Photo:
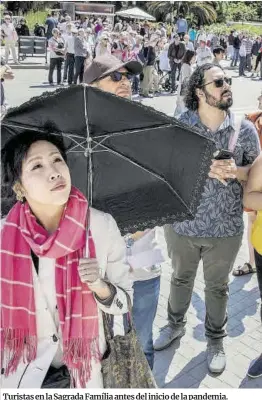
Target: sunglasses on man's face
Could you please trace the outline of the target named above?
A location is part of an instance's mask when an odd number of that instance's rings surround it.
[[[113,72],[108,75],[106,75],[110,77],[112,81],[116,82],[120,82],[124,76],[125,77],[130,81],[131,79],[132,81],[133,76],[134,75],[128,72],[123,72],[115,71]]]
[[[229,85],[230,87],[232,84],[232,78],[225,77],[223,78],[216,79],[201,86],[203,86],[203,87],[208,85],[214,83],[215,87],[218,88],[222,88],[225,84],[225,83]]]

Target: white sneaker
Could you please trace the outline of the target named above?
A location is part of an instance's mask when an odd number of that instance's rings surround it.
[[[216,339],[218,340],[211,340],[208,342],[207,349],[207,358],[208,368],[210,372],[215,374],[219,374],[223,372],[226,366],[226,358],[222,340]]]

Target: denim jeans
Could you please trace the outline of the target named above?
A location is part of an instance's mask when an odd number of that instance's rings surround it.
[[[242,57],[243,56],[240,56],[239,71],[239,76],[243,76],[245,72],[246,62],[246,56]]]
[[[133,314],[134,322],[137,333],[139,340],[149,364],[150,368],[153,369],[154,360],[153,337],[153,331],[152,333],[154,319],[156,314],[158,303],[160,288],[160,276],[155,278],[144,281],[138,281],[134,282],[133,287],[134,291],[133,304]]]
[[[181,63],[177,63],[173,62],[171,65],[171,79],[172,91],[175,91],[177,84],[177,80],[179,80],[180,74],[181,69],[182,65]],[[178,75],[177,77],[177,73],[178,71]]]
[[[259,291],[260,291],[261,303],[261,311],[260,309],[261,317],[261,323],[262,321],[262,255],[260,254],[255,250],[255,260],[257,272],[257,276]]]
[[[231,66],[236,66],[239,58],[239,49],[234,48],[232,62],[231,61]]]
[[[139,91],[140,83],[140,75],[134,75],[133,80],[132,88],[134,92],[138,92]]]

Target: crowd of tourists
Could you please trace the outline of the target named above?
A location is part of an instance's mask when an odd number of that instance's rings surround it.
[[[138,338],[151,370],[154,365],[154,351],[162,351],[185,334],[187,313],[191,300],[196,274],[200,261],[203,261],[206,309],[205,332],[207,340],[207,365],[210,372],[220,375],[227,366],[223,340],[226,336],[228,288],[228,281],[243,239],[243,205],[253,212],[252,233],[249,238],[254,260],[252,269],[238,268],[238,275],[257,271],[259,289],[262,300],[262,159],[261,155],[262,133],[262,92],[258,100],[258,111],[248,116],[238,125],[230,108],[233,103],[231,82],[220,63],[224,56],[232,59],[233,67],[240,57],[241,72],[255,72],[261,50],[261,37],[251,39],[248,35],[232,32],[233,42],[229,37],[207,34],[202,27],[198,30],[188,27],[182,14],[170,34],[163,23],[152,29],[148,23],[130,23],[118,20],[113,28],[107,20],[87,18],[76,25],[68,15],[60,22],[50,15],[46,33],[50,52],[49,84],[53,84],[53,72],[57,69],[57,84],[67,81],[69,85],[82,82],[118,96],[132,99],[132,92],[139,92],[146,97],[158,93],[162,73],[170,74],[170,93],[178,92],[177,118],[186,125],[197,128],[201,135],[213,139],[218,150],[227,149],[231,151],[232,158],[213,160],[195,219],[164,226],[164,231],[168,254],[173,267],[167,313],[169,322],[163,327],[154,344],[152,331],[160,290],[161,262],[156,262],[133,269],[129,261],[136,244],[143,239],[149,253],[154,253],[154,243],[157,239],[157,230],[138,232],[122,237],[112,216],[91,208],[89,214],[87,200],[77,188],[72,187],[63,140],[50,134],[26,131],[12,138],[2,151],[2,177],[6,190],[18,200],[2,223],[1,260],[2,318],[2,388],[57,387],[103,388],[102,356],[106,353],[107,345],[103,328],[102,313],[114,316],[114,334],[125,335],[125,328],[121,317],[129,311],[128,297],[134,298],[132,312]],[[262,354],[248,371],[249,376],[254,378],[262,375]],[[246,51],[244,62],[241,48],[249,48],[251,42],[251,57]],[[239,49],[235,48],[237,37],[240,41]],[[163,59],[168,67],[163,69]],[[86,236],[86,225],[90,228]],[[89,256],[85,256],[87,247]]]
[[[57,85],[65,82],[69,84],[82,82],[84,68],[94,57],[104,54],[112,54],[122,61],[139,60],[144,66],[142,74],[133,80],[133,93],[139,93],[146,98],[156,95],[162,90],[167,90],[174,94],[180,87],[183,81],[188,75],[190,70],[189,66],[195,65],[199,66],[211,61],[218,65],[223,59],[231,60],[231,67],[238,67],[239,76],[260,77],[262,80],[262,37],[232,30],[229,35],[215,33],[207,30],[202,26],[197,29],[194,25],[189,28],[186,20],[181,14],[176,23],[169,25],[162,23],[152,25],[146,21],[129,21],[117,19],[114,25],[105,18],[84,17],[72,22],[70,15],[59,16],[55,13],[48,14],[45,25],[36,24],[33,34],[41,36],[45,35],[48,41],[48,47],[50,51],[50,69],[48,79],[50,84],[54,83],[53,76],[54,70],[57,69]],[[19,36],[29,35],[29,30],[25,20],[21,19],[19,24],[15,29],[10,15],[6,13],[1,28],[5,44],[5,60],[7,64],[11,50],[14,62],[18,62],[15,46]],[[187,72],[180,77],[182,65]],[[190,55],[187,51],[194,52],[194,56]]]

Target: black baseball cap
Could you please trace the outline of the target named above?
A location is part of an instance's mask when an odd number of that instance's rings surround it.
[[[129,72],[135,75],[142,73],[143,68],[142,64],[138,61],[129,61],[124,63],[112,55],[107,55],[99,56],[93,59],[92,63],[88,66],[84,73],[84,80],[83,78],[84,83],[89,84],[93,83],[115,71],[116,71],[124,67]]]

